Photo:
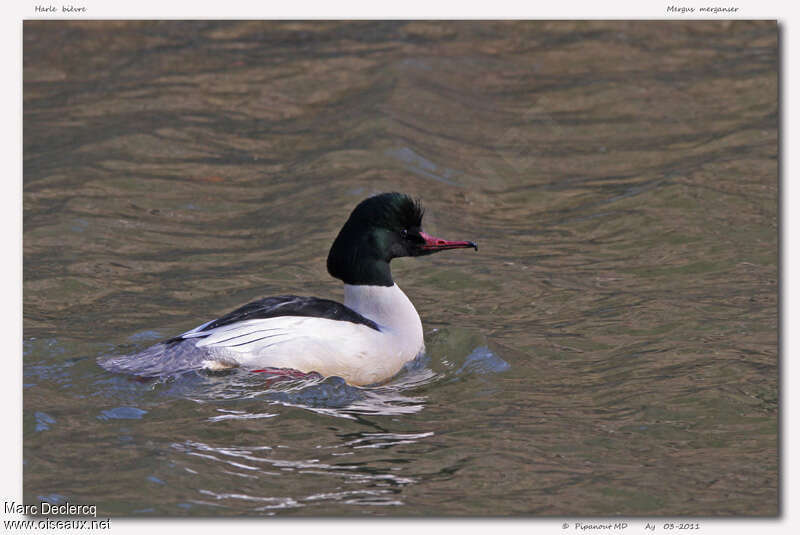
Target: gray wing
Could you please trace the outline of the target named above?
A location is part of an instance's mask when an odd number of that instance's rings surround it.
[[[182,340],[158,343],[138,353],[133,354],[100,358],[97,363],[108,371],[116,373],[124,373],[147,377],[153,377],[175,375],[204,367],[204,363],[208,361],[221,361],[218,355],[211,356],[211,351],[195,347],[196,341],[192,340]],[[234,361],[225,364],[236,366]]]

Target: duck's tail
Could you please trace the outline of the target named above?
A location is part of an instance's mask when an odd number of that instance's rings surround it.
[[[110,372],[136,375],[142,377],[161,377],[178,375],[192,370],[209,369],[218,369],[219,364],[224,361],[207,349],[197,348],[195,340],[172,339],[168,341],[156,344],[138,353],[105,357],[100,357],[97,362],[102,367]],[[235,362],[230,364],[235,367]]]

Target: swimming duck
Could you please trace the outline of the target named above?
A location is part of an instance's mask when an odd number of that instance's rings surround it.
[[[422,230],[423,209],[407,195],[394,192],[381,194],[365,199],[355,207],[333,243],[327,261],[328,274],[344,282],[344,304],[324,298],[285,295],[263,298],[135,354],[103,358],[98,363],[108,371],[130,373],[142,377],[173,375],[196,369],[221,370],[237,367],[261,371],[283,372],[292,377],[314,373],[324,376],[340,376],[352,385],[369,385],[384,382],[399,372],[403,365],[424,351],[422,322],[413,304],[391,277],[390,263],[393,258],[422,256],[445,250],[478,247],[473,241],[450,241],[430,236]]]

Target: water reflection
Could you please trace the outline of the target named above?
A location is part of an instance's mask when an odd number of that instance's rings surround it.
[[[358,462],[353,450],[361,448],[380,448],[384,449],[403,444],[414,444],[434,434],[428,433],[398,435],[390,433],[367,433],[355,439],[348,435],[347,440],[338,445],[318,446],[319,458],[301,459],[291,459],[283,456],[293,454],[280,446],[241,447],[237,446],[218,446],[190,441],[172,444],[170,449],[184,455],[196,457],[225,465],[224,472],[234,476],[270,482],[276,477],[290,477],[294,474],[300,474],[320,480],[332,478],[346,485],[356,485],[364,488],[312,494],[297,498],[242,493],[222,493],[200,488],[199,494],[212,497],[224,506],[234,501],[254,502],[253,512],[276,508],[296,508],[325,501],[351,504],[402,505],[402,501],[396,498],[397,488],[416,483],[416,478],[402,476],[394,473],[395,468],[377,469],[369,463]],[[255,488],[260,488],[261,492],[275,486],[260,487],[256,484]],[[203,500],[193,500],[202,505]],[[328,463],[321,459],[329,459]]]

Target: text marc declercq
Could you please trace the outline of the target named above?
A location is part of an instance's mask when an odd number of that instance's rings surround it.
[[[18,504],[14,502],[4,502],[4,513],[9,514],[15,513],[17,514],[37,516],[42,515],[86,516],[96,517],[96,505],[80,504],[72,504],[68,502],[61,504],[51,504],[47,502],[40,502],[38,505],[34,504]]]

